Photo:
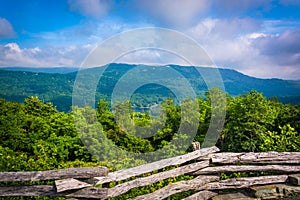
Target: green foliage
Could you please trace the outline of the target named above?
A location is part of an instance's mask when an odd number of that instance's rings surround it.
[[[60,113],[49,103],[43,103],[36,97],[29,97],[24,104],[7,102],[3,100],[0,100],[1,113],[0,135],[1,139],[0,145],[2,154],[7,156],[5,157],[1,157],[1,170],[5,171],[34,170],[41,170],[59,168],[61,167],[61,163],[70,161],[81,160],[88,162],[92,160],[91,156],[82,144],[80,139],[77,134],[73,121],[73,116],[70,114]]]
[[[28,160],[28,158],[26,154],[24,153],[17,153],[7,147],[3,148],[5,147],[0,146],[0,167],[1,171],[22,171],[27,169],[27,164],[26,160]]]
[[[271,106],[270,101],[265,98],[262,94],[254,91],[253,91],[248,94],[240,96],[235,98],[230,98],[228,102],[227,111],[227,117],[225,125],[220,139],[221,143],[222,150],[227,151],[233,151],[237,152],[248,151],[259,151],[259,147],[263,142],[262,137],[268,130],[272,129],[275,120],[278,116],[279,112],[278,108],[274,106]]]
[[[37,96],[44,101],[51,102],[56,105],[59,111],[64,111],[69,112],[72,104],[72,94],[74,83],[76,79],[76,72],[60,74],[56,73],[27,72],[20,69],[16,71],[0,70],[0,77],[1,81],[0,90],[0,97],[10,101],[23,102],[29,96]],[[233,70],[225,69],[218,69],[221,75],[227,92],[232,96],[236,96],[245,92],[249,92],[253,89],[262,92],[268,97],[278,96],[279,100],[285,103],[300,104],[300,96],[299,81],[293,81],[274,79],[262,79],[246,76]],[[97,99],[105,97],[106,100],[110,100],[113,89],[120,78],[130,70],[134,69],[138,65],[116,64],[111,63],[103,74],[97,87],[96,95]],[[169,89],[156,84],[148,84],[138,89],[132,97],[131,101],[134,107],[147,107],[154,103],[160,103],[168,97],[175,97]],[[189,67],[170,65],[171,68],[177,71],[184,76],[194,89],[197,95],[202,96],[207,89],[203,79],[199,73],[199,71],[204,74],[214,74],[214,70],[206,67]],[[90,75],[94,78],[102,69],[102,67],[86,69],[84,73]],[[142,76],[137,76],[136,79],[145,79],[145,72]],[[159,67],[153,66],[149,67],[159,70]],[[172,84],[175,80],[169,80]]]
[[[25,113],[28,114],[36,116],[44,117],[49,116],[57,112],[56,108],[53,107],[52,103],[48,102],[49,103],[44,103],[36,96],[31,96],[27,98],[26,98],[24,102],[25,109]]]
[[[287,105],[271,100],[269,100],[260,93],[253,91],[247,94],[233,98],[229,98],[227,108],[227,115],[225,125],[218,144],[223,151],[243,152],[244,151],[299,151],[299,118],[300,112],[298,106]]]
[[[280,152],[291,151],[295,151],[299,152],[300,150],[300,136],[298,132],[296,132],[294,128],[289,125],[291,124],[287,124],[283,126],[284,127],[279,126],[280,131],[279,132],[273,131],[266,131],[268,132],[262,136],[264,142],[261,144],[260,149],[263,151],[276,151]]]
[[[210,124],[212,116],[216,116],[224,111],[222,104],[227,101],[226,110],[226,121],[217,144],[222,151],[240,152],[245,151],[300,151],[300,106],[280,103],[273,99],[268,99],[261,94],[255,91],[236,97],[228,97],[221,91],[217,89],[212,89],[205,98],[189,99],[177,104],[171,99],[164,100],[156,116],[152,116],[147,112],[138,112],[131,110],[129,101],[117,104],[111,110],[108,103],[104,100],[99,101],[96,109],[89,107],[73,107],[70,113],[59,112],[51,103],[44,103],[37,97],[28,97],[24,103],[8,102],[0,98],[0,171],[22,171],[45,170],[72,167],[95,166],[106,166],[112,171],[127,168],[147,163],[142,157],[135,157],[133,153],[146,153],[160,151],[164,152],[163,158],[186,153],[188,144],[195,141],[203,142]],[[127,193],[117,199],[126,199],[142,194],[146,194],[173,182],[191,179],[191,176],[182,176],[161,181],[145,187],[133,189]],[[223,179],[234,177],[253,176],[258,174],[244,173],[233,173],[231,174],[222,174]],[[168,199],[181,199],[191,192],[174,195]],[[212,95],[218,99],[227,100],[212,102]],[[194,127],[196,127],[195,135],[191,136]]]
[[[162,105],[159,116],[151,116],[146,112],[136,112],[131,110],[128,102],[118,104],[113,108],[114,114],[110,109],[108,103],[104,100],[99,101],[96,110],[89,107],[80,108],[75,107],[71,113],[58,112],[51,103],[44,103],[36,97],[28,97],[24,104],[6,101],[0,98],[0,137],[1,152],[9,158],[1,160],[3,165],[2,170],[27,170],[60,168],[64,163],[77,162],[94,162],[98,159],[115,161],[128,156],[126,152],[141,153],[151,152],[163,149],[167,157],[185,153],[187,144],[192,140],[202,142],[210,125],[212,107],[218,110],[218,103],[211,105],[211,94],[218,95],[223,98],[224,94],[220,91],[214,89],[206,94],[206,99],[198,98],[194,101],[187,100],[178,105],[171,99],[166,99]],[[227,97],[226,123],[218,142],[219,147],[224,151],[233,151],[237,152],[246,151],[299,151],[300,106],[279,103],[275,100],[269,100],[260,93],[253,91],[237,97]],[[191,139],[189,127],[198,126],[197,134]],[[12,163],[16,163],[16,167],[11,167]],[[89,147],[89,152],[85,146]]]

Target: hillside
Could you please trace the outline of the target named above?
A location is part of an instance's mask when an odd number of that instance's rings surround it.
[[[49,69],[43,71],[48,73],[39,72],[34,69],[28,68],[27,70],[20,68],[15,68],[9,71],[7,67],[5,70],[0,70],[1,85],[0,86],[0,97],[12,101],[22,102],[27,97],[36,95],[44,101],[51,101],[59,110],[68,111],[71,105],[73,87],[77,72],[68,72],[65,68],[60,71],[56,68],[52,71]],[[231,96],[236,96],[254,90],[261,92],[268,98],[276,96],[281,101],[285,103],[291,103],[296,104],[300,103],[300,81],[296,81],[276,79],[261,79],[245,75],[234,70],[226,69],[219,69],[220,73],[224,82],[226,92]],[[106,70],[101,78],[97,88],[96,99],[102,98],[109,99],[114,87],[120,78],[127,72],[136,67],[136,65],[120,64],[111,64]],[[140,106],[144,106],[150,103],[158,102],[165,98],[172,96],[173,94],[168,88],[155,84],[148,84],[138,89],[135,93],[131,100]],[[207,89],[207,87],[196,69],[192,67],[186,67],[174,65],[169,65],[174,69],[184,76],[191,84],[197,95],[202,95]],[[98,68],[86,69],[85,73],[96,77],[101,67]],[[200,67],[198,71],[209,73],[213,70],[209,68]],[[161,70],[161,67],[148,66],[153,70]],[[136,77],[137,80],[147,78],[147,73],[140,77]],[[170,82],[175,81],[169,80]]]
[[[78,68],[70,67],[49,67],[43,68],[25,67],[3,67],[5,68],[0,68],[0,69],[4,70],[13,71],[20,71],[29,72],[46,73],[51,73],[51,74],[55,73],[64,74],[68,73],[75,72],[79,69]]]

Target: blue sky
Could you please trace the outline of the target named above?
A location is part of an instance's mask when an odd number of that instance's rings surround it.
[[[273,77],[287,79],[299,79],[300,75],[300,0],[294,0],[149,0],[5,0],[0,0],[0,67],[16,66],[33,67],[57,67],[64,66],[71,67],[78,66],[93,48],[104,40],[118,33],[135,28],[150,27],[162,27],[176,30],[183,33],[197,41],[203,47],[218,66],[237,70],[246,74],[258,77],[268,78]],[[173,57],[164,56],[161,52],[151,52],[143,51],[137,54],[125,58],[119,62],[138,63],[166,63],[185,64]]]

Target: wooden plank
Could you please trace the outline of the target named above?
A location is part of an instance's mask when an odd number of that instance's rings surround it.
[[[249,165],[244,165],[240,166],[225,166],[209,167],[190,173],[190,174],[195,176],[199,175],[208,174],[214,174],[230,172],[276,172],[291,173],[295,173],[300,172],[300,165],[267,165],[263,166]]]
[[[175,194],[190,190],[194,190],[210,182],[218,180],[220,178],[217,176],[199,176],[195,178],[195,179],[187,181],[182,181],[171,184],[164,187],[149,194],[143,195],[133,198],[133,200],[143,200],[145,199],[158,200],[166,198],[174,194]]]
[[[90,178],[96,176],[106,176],[108,173],[108,169],[105,167],[98,167],[90,168],[86,167],[84,168],[72,168],[57,170],[42,171],[28,172],[0,172],[0,182],[6,182],[27,181],[31,181],[50,180],[60,179],[73,178]]]
[[[61,197],[66,197],[83,198],[87,198],[106,199],[107,197],[107,188],[94,188],[96,187],[84,188],[79,190],[71,191],[67,191],[59,193],[57,193],[54,186],[48,185],[35,185],[33,186],[14,186],[0,187],[0,197],[11,196],[9,197],[22,196],[40,196]]]
[[[13,197],[16,196],[54,196],[56,193],[55,189],[53,186],[49,185],[37,185],[33,186],[10,186],[0,187],[0,197],[9,196]]]
[[[55,181],[56,190],[57,192],[61,192],[70,190],[79,189],[87,187],[91,187],[93,185],[71,178],[68,179],[58,180]]]
[[[300,164],[300,152],[267,152],[255,153],[251,152],[249,153],[218,153],[211,155],[210,154],[211,162],[214,164],[226,164],[243,163],[254,164],[252,163],[267,164]]]
[[[219,190],[223,189],[244,188],[248,188],[255,185],[260,185],[280,183],[285,183],[288,178],[288,175],[282,175],[278,176],[264,176],[258,177],[238,178],[223,180],[219,182],[208,183],[212,181],[218,180],[218,176],[199,176],[193,180],[177,182],[169,185],[150,194],[144,195],[134,198],[135,199],[162,199],[172,195],[178,193],[190,190]],[[71,191],[56,193],[55,188],[49,185],[39,185],[35,186],[18,186],[0,187],[0,196],[53,196],[71,197],[80,198],[107,198],[107,188],[97,188],[93,187],[81,189],[77,191]]]
[[[140,196],[133,198],[134,200],[153,199],[163,199],[177,193],[184,192],[190,190],[216,190],[229,189],[244,188],[248,188],[255,185],[262,185],[278,183],[285,183],[289,177],[286,175],[281,175],[279,176],[263,176],[259,177],[237,178],[229,179],[218,182],[208,183],[218,179],[211,178],[216,176],[199,176],[193,180],[185,181],[179,181],[181,182],[171,184],[152,193]]]
[[[190,190],[202,191],[203,190],[214,190],[229,189],[244,188],[248,188],[255,185],[260,185],[280,183],[285,183],[289,177],[286,175],[280,175],[278,176],[264,176],[258,177],[238,178],[223,180],[219,182],[208,183],[218,179],[213,177],[218,177],[216,176],[199,176],[192,180],[187,181],[183,181],[171,184],[152,193],[140,196],[133,198],[134,200],[151,199],[163,199],[172,195],[178,193]]]
[[[107,199],[107,188],[102,188],[90,187],[88,188],[84,188],[80,190],[76,191],[66,195],[66,197],[84,198],[93,199]],[[60,194],[59,192],[58,194]]]
[[[223,180],[219,182],[209,183],[205,185],[198,188],[196,189],[199,190],[216,190],[225,189],[244,188],[248,188],[252,186],[258,185],[262,185],[280,183],[284,183],[287,181],[288,177],[287,175],[278,175],[274,176],[266,176],[254,177],[240,178],[236,178]]]
[[[186,198],[183,199],[185,200],[207,200],[213,197],[218,195],[218,193],[206,190],[202,191],[201,191],[190,196]]]
[[[174,169],[156,174],[151,175],[151,176],[140,178],[120,184],[112,188],[108,188],[108,196],[109,198],[118,196],[119,195],[125,193],[131,189],[133,188],[145,186],[171,177],[175,177],[195,171],[209,166],[209,161],[204,161],[200,162],[194,163]]]
[[[109,173],[106,177],[93,177],[99,181],[95,184],[101,184],[116,181],[124,180],[128,178],[140,175],[146,173],[161,169],[166,167],[183,164],[184,163],[198,158],[209,154],[212,153],[219,151],[220,150],[216,147],[212,147],[208,148],[205,148],[186,154],[178,156],[171,158],[165,159],[150,163],[139,166],[132,168],[118,171]]]
[[[208,154],[208,155],[200,157],[197,159],[196,158],[197,161],[210,160],[211,158],[211,154]]]

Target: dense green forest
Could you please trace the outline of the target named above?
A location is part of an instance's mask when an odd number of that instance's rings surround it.
[[[189,136],[185,133],[180,133],[178,125],[183,120],[190,121],[197,118],[199,125],[197,133],[193,140],[202,142],[204,138],[210,122],[212,110],[209,91],[204,98],[198,98],[194,100],[186,100],[179,105],[174,103],[172,99],[167,99],[162,102],[162,107],[165,112],[165,124],[161,119],[153,117],[146,112],[142,113],[131,111],[130,116],[137,126],[127,126],[126,131],[115,122],[115,118],[122,117],[112,112],[106,100],[100,100],[95,110],[87,106],[82,108],[74,107],[71,112],[60,112],[50,103],[44,103],[37,97],[27,97],[23,103],[11,102],[0,99],[0,171],[23,171],[44,170],[85,166],[106,166],[112,171],[145,163],[144,159],[137,159],[124,154],[115,155],[111,148],[111,144],[113,143],[125,151],[138,153],[151,152],[163,148],[169,157],[192,149],[181,149],[180,142]],[[245,151],[300,151],[300,105],[284,104],[279,102],[275,99],[268,99],[258,92],[253,91],[236,97],[225,96],[227,100],[225,124],[217,144],[222,151],[240,152]],[[162,187],[167,183],[192,178],[188,176],[183,176],[172,179],[168,179],[153,185],[134,190],[122,196],[124,199]],[[100,149],[98,144],[103,138],[99,136],[97,127],[91,122],[95,119],[103,125],[101,130],[111,143],[103,143]],[[199,105],[199,110],[190,113],[190,119],[182,119],[180,106],[187,106],[193,109],[195,105]],[[151,127],[142,131],[157,130],[156,134],[147,138],[137,137],[144,134],[139,127]],[[129,102],[122,102],[116,107],[129,106]],[[171,140],[180,141],[175,145],[170,145]],[[91,145],[89,152],[83,144]],[[73,120],[78,120],[76,126]],[[219,89],[214,91],[222,93]]]
[[[44,102],[51,102],[56,106],[59,111],[69,111],[72,104],[72,96],[73,88],[77,73],[74,69],[64,69],[59,70],[55,69],[38,69],[16,68],[17,71],[9,71],[10,67],[5,70],[0,70],[0,77],[1,81],[0,88],[0,97],[9,101],[23,102],[28,96],[37,96]],[[231,96],[235,96],[255,90],[262,93],[268,98],[276,96],[280,102],[296,104],[300,104],[300,81],[296,81],[275,79],[261,79],[247,76],[236,71],[227,69],[219,69],[220,74],[223,82],[225,91]],[[109,102],[111,97],[112,92],[116,84],[125,74],[131,70],[142,67],[138,65],[118,64],[110,64],[105,71],[102,76],[97,87],[96,95],[96,100],[104,99]],[[150,104],[159,103],[173,94],[167,88],[156,84],[147,84],[135,91],[131,99],[131,103],[137,107],[146,107]],[[212,68],[202,67],[186,67],[174,65],[170,65],[170,67],[181,74],[191,85],[198,96],[204,97],[204,93],[208,89],[201,74],[207,74],[214,79],[215,73]],[[147,66],[143,70],[140,76],[136,76],[136,80],[147,79],[147,73],[154,72],[158,74],[162,67],[152,66]],[[102,67],[97,68],[85,69],[86,73],[92,76],[98,74]],[[87,80],[95,78],[90,76]],[[175,80],[169,80],[171,83]],[[148,72],[144,71],[149,68]]]

